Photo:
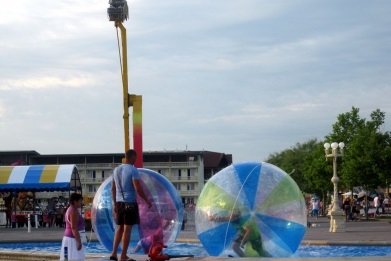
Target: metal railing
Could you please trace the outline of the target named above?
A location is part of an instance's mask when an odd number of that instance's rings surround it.
[[[190,161],[188,162],[144,162],[143,164],[145,168],[152,167],[164,167],[168,168],[175,167],[195,167],[193,168],[199,167],[199,164],[196,162]]]
[[[198,192],[195,190],[178,190],[178,192],[180,195],[181,196],[198,196]]]
[[[187,177],[179,176],[167,176],[165,177],[171,181],[171,182],[178,181],[184,181],[182,182],[188,181],[192,181],[196,182],[198,181],[198,177],[194,176],[189,176],[191,177],[185,176]]]
[[[116,167],[122,164],[116,163],[97,163],[91,164],[87,163],[89,164],[77,164],[77,167],[79,171],[82,170],[91,170],[89,169],[98,170],[112,170]]]
[[[108,178],[80,178],[81,183],[86,184],[97,183],[101,183]]]

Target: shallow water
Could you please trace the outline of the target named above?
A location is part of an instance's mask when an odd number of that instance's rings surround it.
[[[333,257],[376,256],[391,256],[391,246],[315,246],[301,245],[293,257]],[[60,252],[61,244],[62,243],[52,242],[46,243],[5,243],[7,244],[0,243],[0,251],[4,250],[29,251]],[[209,256],[201,244],[175,243],[174,245],[164,250],[164,254],[175,255],[184,255]],[[101,253],[108,254],[110,253],[103,245],[98,242],[91,242],[86,247],[86,253]]]

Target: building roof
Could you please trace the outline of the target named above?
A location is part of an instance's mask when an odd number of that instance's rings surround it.
[[[213,168],[221,166],[227,166],[231,164],[232,164],[232,155],[230,154],[226,154],[217,152],[205,151],[204,154],[204,164],[205,168]]]
[[[121,163],[125,153],[100,153],[92,154],[94,153],[86,154],[40,154],[35,151],[0,151],[0,156],[16,159],[23,158],[23,164],[39,165],[40,164],[80,164],[103,163]],[[144,162],[165,162],[169,161],[176,162],[183,162],[191,160],[191,157],[197,157],[199,156],[203,158],[205,168],[220,168],[232,164],[232,155],[219,152],[207,151],[171,150],[165,150],[161,151],[143,151],[143,158]],[[19,155],[24,155],[24,157],[19,157]],[[18,154],[18,158],[14,156]],[[0,162],[0,165],[4,165]],[[5,165],[11,165],[10,163]]]

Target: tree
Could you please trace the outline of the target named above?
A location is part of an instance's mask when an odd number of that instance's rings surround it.
[[[378,109],[371,113],[371,120],[361,119],[359,116],[359,108],[352,107],[351,112],[340,114],[337,121],[333,126],[333,133],[325,137],[326,140],[331,141],[345,142],[345,153],[344,158],[340,166],[339,176],[342,182],[346,187],[351,188],[358,186],[362,186],[368,189],[373,189],[382,184],[381,177],[389,179],[390,171],[387,166],[388,164],[386,160],[387,156],[385,152],[389,145],[390,133],[380,133],[380,126],[384,123],[385,113]]]
[[[343,184],[352,189],[357,186],[363,187],[366,192],[384,185],[388,187],[387,180],[391,178],[390,157],[390,136],[389,132],[381,133],[380,126],[384,124],[385,114],[378,109],[372,112],[370,116],[372,120],[361,119],[359,116],[359,109],[353,107],[351,112],[338,115],[338,120],[333,126],[333,133],[325,137],[331,141],[346,141],[345,157],[343,161],[340,165],[341,169],[339,175]]]
[[[318,152],[323,145],[315,139],[311,139],[304,143],[298,143],[293,147],[285,150],[281,152],[272,154],[268,157],[266,161],[279,167],[289,173],[298,185],[302,191],[306,191],[317,192],[324,192],[320,188],[320,184],[324,182],[323,179],[324,178],[323,174],[318,175],[317,173],[323,172],[317,170],[313,168],[309,171],[313,171],[313,175],[305,175],[304,171],[308,169],[311,164],[312,160],[316,157],[316,151]],[[323,154],[317,154],[318,158]],[[303,166],[303,164],[307,164],[307,166]],[[323,156],[322,158],[323,162],[324,160]]]
[[[377,109],[370,114],[370,121],[360,117],[358,108],[352,107],[351,111],[338,115],[337,120],[332,126],[332,132],[324,138],[326,142],[339,142],[343,141],[345,145],[343,158],[338,158],[338,177],[341,179],[337,186],[342,189],[359,186],[363,187],[367,191],[385,185],[388,189],[388,185],[391,181],[391,136],[389,131],[382,132],[381,127],[384,123],[385,117],[385,113]],[[268,157],[267,161],[291,173],[291,177],[296,181],[302,191],[324,195],[326,191],[332,191],[333,187],[331,180],[333,171],[331,161],[326,161],[324,151],[323,142],[319,142],[314,138],[302,144],[298,143],[292,148],[289,148],[281,152],[272,154]]]
[[[318,141],[317,139],[311,139],[304,143],[298,143],[292,148],[290,148],[278,153],[271,154],[266,161],[279,167],[284,170],[291,171],[291,176],[295,181],[303,192],[308,192],[317,194],[323,198],[324,202],[327,194],[326,192],[332,190],[331,176],[332,170],[327,168],[328,163],[325,160],[323,148],[323,143]],[[326,203],[322,206],[325,207]]]
[[[332,169],[328,167],[331,164],[327,162],[325,158],[323,146],[323,142],[318,142],[312,151],[304,159],[302,172],[310,190],[310,191],[318,193],[324,197],[325,197],[327,191],[331,191],[334,185],[331,183],[332,173]]]

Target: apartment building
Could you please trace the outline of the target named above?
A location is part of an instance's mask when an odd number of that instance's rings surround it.
[[[196,204],[199,195],[206,181],[216,173],[222,169],[232,164],[232,155],[218,152],[206,151],[145,151],[143,154],[143,167],[157,172],[166,177],[174,186],[177,190],[184,204]],[[122,163],[124,153],[86,154],[60,154],[42,155],[35,151],[0,151],[0,165],[40,165],[63,164],[76,164],[82,185],[83,194],[89,198],[89,203],[91,203],[96,192],[103,181],[112,175],[113,169]],[[49,199],[53,197],[67,197],[67,192],[37,192],[35,196],[39,199]]]

